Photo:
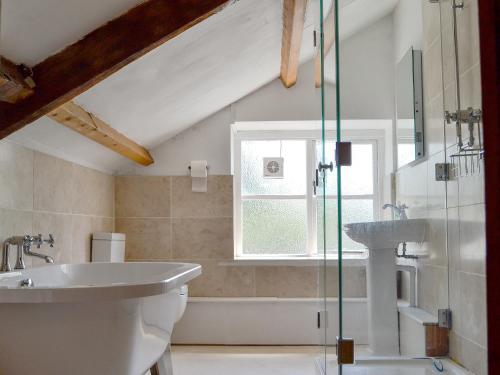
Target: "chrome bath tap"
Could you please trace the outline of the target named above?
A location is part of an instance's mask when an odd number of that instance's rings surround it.
[[[36,236],[27,235],[23,236],[13,236],[5,240],[2,255],[2,259],[0,268],[0,272],[7,272],[11,271],[9,260],[10,247],[14,245],[17,246],[17,250],[16,263],[14,269],[25,269],[26,267],[24,260],[24,255],[37,257],[45,260],[46,263],[52,263],[54,262],[53,258],[47,255],[31,251],[33,245],[36,245],[38,249],[45,243],[46,243],[53,247],[55,242],[54,236],[50,233],[48,239],[44,239],[40,233]]]

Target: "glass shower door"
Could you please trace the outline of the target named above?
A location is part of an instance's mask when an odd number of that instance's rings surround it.
[[[318,45],[315,61],[315,85],[321,92],[321,107],[322,111],[320,139],[316,143],[316,164],[320,183],[318,188],[317,201],[317,236],[318,252],[321,256],[320,277],[321,290],[323,299],[324,319],[321,320],[325,346],[325,357],[324,368],[326,374],[342,373],[342,365],[337,365],[334,356],[338,349],[337,344],[343,340],[343,327],[342,320],[343,316],[342,259],[342,243],[343,239],[342,224],[342,209],[341,158],[336,157],[338,147],[343,144],[340,129],[338,74],[338,28],[337,0],[320,0],[320,19]]]

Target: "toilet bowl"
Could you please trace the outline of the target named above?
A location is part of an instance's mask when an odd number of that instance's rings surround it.
[[[175,323],[177,323],[182,317],[185,311],[187,305],[188,295],[188,285],[186,284],[179,288],[179,290],[178,301],[175,319]]]

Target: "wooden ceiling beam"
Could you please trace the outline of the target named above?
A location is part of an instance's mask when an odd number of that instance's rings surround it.
[[[91,113],[87,111],[75,103],[71,101],[49,113],[48,116],[57,122],[102,145],[113,151],[118,153],[127,158],[145,166],[152,164],[154,161],[149,152],[143,147],[119,132]]]
[[[281,66],[280,77],[285,87],[290,88],[296,83],[298,71],[304,26],[306,8],[307,4],[307,0],[283,0],[283,31],[282,38],[281,61]]]
[[[222,9],[230,1],[226,0],[148,0],[133,8],[126,13],[93,31],[78,41],[33,67],[34,78],[37,84],[35,93],[18,104],[0,103],[0,139],[5,137],[64,104],[101,81],[118,70]]]
[[[34,93],[33,86],[34,88],[34,82],[31,77],[29,68],[22,65],[17,65],[6,58],[0,55],[0,101],[13,104],[23,100]]]

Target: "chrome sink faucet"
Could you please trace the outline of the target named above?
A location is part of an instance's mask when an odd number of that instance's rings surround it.
[[[396,205],[391,204],[387,204],[383,205],[382,209],[384,209],[391,208],[393,212],[394,216],[397,220],[407,220],[408,218],[405,209],[410,208],[403,203],[402,205],[399,201]]]
[[[55,241],[54,235],[50,234],[48,239],[44,239],[41,234],[34,236],[29,235],[21,236],[13,236],[5,240],[2,255],[2,259],[0,268],[0,272],[7,272],[11,271],[9,260],[10,247],[14,245],[17,246],[17,250],[16,263],[14,269],[25,269],[26,267],[24,260],[24,255],[37,257],[45,260],[46,263],[52,263],[54,262],[53,258],[47,255],[31,251],[33,245],[36,245],[38,249],[45,243],[49,244],[53,248]]]

